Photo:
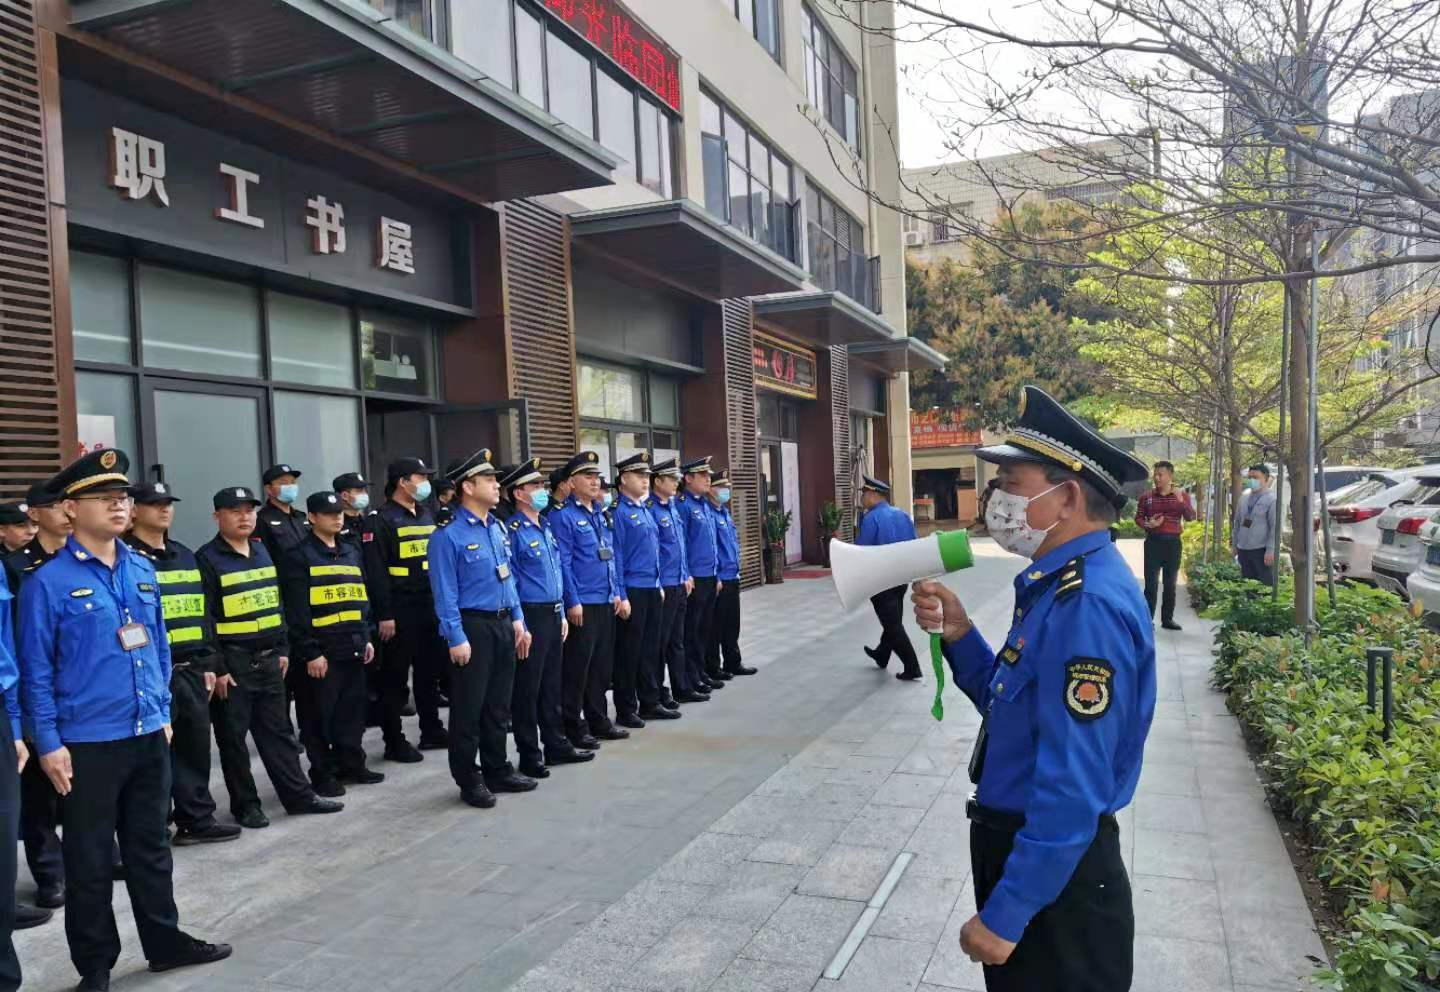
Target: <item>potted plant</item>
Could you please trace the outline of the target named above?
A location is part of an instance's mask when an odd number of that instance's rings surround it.
[[[783,574],[786,558],[785,537],[792,524],[792,512],[787,510],[772,509],[766,512],[764,519],[764,531],[768,553],[766,560],[766,582],[776,584],[783,582]]]
[[[829,547],[831,540],[837,536],[843,520],[843,516],[839,508],[834,502],[826,501],[819,510],[819,527],[822,545],[822,563],[826,568],[830,568],[830,556]]]

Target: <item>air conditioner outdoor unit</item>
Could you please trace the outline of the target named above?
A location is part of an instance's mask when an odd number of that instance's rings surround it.
[[[921,232],[915,231],[904,232],[903,238],[905,247],[915,247],[922,246],[924,242]]]

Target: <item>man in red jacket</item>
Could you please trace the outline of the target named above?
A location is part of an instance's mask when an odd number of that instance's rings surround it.
[[[1144,550],[1145,598],[1153,620],[1156,602],[1157,584],[1162,572],[1164,584],[1161,611],[1162,626],[1169,631],[1182,629],[1174,620],[1177,575],[1181,559],[1181,533],[1184,521],[1196,519],[1196,512],[1188,492],[1173,488],[1173,464],[1163,460],[1156,462],[1153,468],[1154,487],[1139,498],[1135,522],[1146,531]]]

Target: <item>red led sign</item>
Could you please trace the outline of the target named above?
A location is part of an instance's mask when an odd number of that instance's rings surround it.
[[[545,8],[588,41],[594,47],[677,112],[681,109],[679,58],[616,0],[545,0]]]
[[[817,396],[817,362],[815,353],[796,345],[758,333],[754,334],[753,363],[756,385],[814,400]]]

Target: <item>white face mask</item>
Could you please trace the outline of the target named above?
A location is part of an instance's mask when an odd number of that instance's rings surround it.
[[[1062,482],[1033,497],[1024,497],[1008,493],[1000,488],[995,489],[989,499],[985,514],[985,523],[990,536],[1006,551],[1032,559],[1036,552],[1058,521],[1049,528],[1043,529],[1034,528],[1028,523],[1027,512],[1029,504],[1064,486]]]

